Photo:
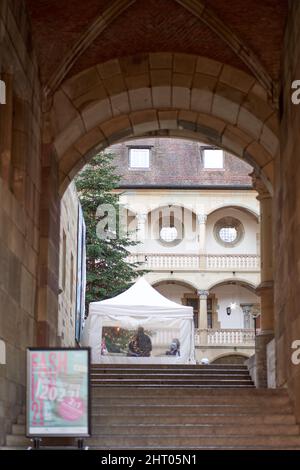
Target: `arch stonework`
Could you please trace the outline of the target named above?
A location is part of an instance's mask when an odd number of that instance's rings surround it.
[[[196,291],[200,288],[196,285],[198,284],[193,283],[189,280],[184,279],[177,276],[176,274],[176,277],[169,277],[166,275],[153,279],[148,279],[146,274],[146,278],[153,287],[163,283],[169,283],[167,282],[177,283],[183,285],[187,286],[186,287]]]
[[[137,0],[115,0],[109,3],[108,7],[98,16],[95,19],[88,27],[78,38],[66,55],[62,59],[60,63],[48,81],[44,89],[45,95],[47,96],[57,88],[80,57],[92,44],[95,39],[106,29],[110,26],[112,22],[122,15],[123,12],[133,4]]]
[[[238,204],[240,205],[236,205],[230,204],[228,205],[224,204],[220,205],[216,205],[216,206],[211,208],[209,212],[205,215],[209,216],[215,213],[215,212],[227,209],[235,209],[244,212],[253,217],[258,221],[259,219],[259,212],[256,211],[252,208],[244,204],[240,203]]]
[[[221,281],[218,281],[215,283],[208,286],[207,290],[210,290],[221,286],[230,284],[234,283],[240,285],[240,286],[250,290],[251,292],[255,293],[255,291],[258,286],[255,285],[251,283],[247,280],[239,278],[239,279],[234,278],[230,277],[232,278],[228,278]]]
[[[274,101],[277,99],[277,88],[270,75],[255,53],[229,26],[226,22],[223,22],[205,2],[198,0],[196,4],[193,0],[174,0],[179,4],[196,18],[207,26],[218,35],[222,42],[226,44],[239,58],[247,67],[251,71],[258,81],[266,90],[270,99]],[[46,95],[53,93],[58,88],[70,71],[76,62],[101,34],[125,11],[137,1],[135,0],[115,0],[109,3],[108,7],[98,16],[94,20],[82,33],[77,40],[63,57],[59,65],[54,71],[48,81],[44,89]]]
[[[187,205],[189,204],[179,203],[172,203],[171,199],[169,202],[163,202],[160,204],[153,204],[153,207],[147,208],[145,211],[145,213],[149,215],[150,213],[161,210],[170,206],[180,209],[183,209],[195,215],[197,215],[197,213],[194,207]]]
[[[38,344],[52,344],[47,338],[54,337],[56,320],[58,281],[58,261],[53,259],[52,238],[58,239],[58,227],[52,216],[59,213],[59,198],[77,173],[97,152],[115,143],[138,137],[159,136],[192,139],[221,147],[252,165],[272,195],[274,182],[273,177],[275,159],[278,154],[278,118],[276,109],[270,104],[267,91],[251,76],[242,71],[216,61],[199,56],[173,53],[153,53],[112,60],[88,69],[65,81],[47,103],[44,119],[45,123],[43,145],[46,149],[44,161],[46,177],[59,175],[59,190],[48,181],[48,185],[53,193],[53,201],[49,200],[45,206],[43,215],[49,222],[49,233],[43,233],[43,245],[47,247],[46,258],[40,260],[41,268],[51,274],[51,289],[48,281],[38,286]],[[203,281],[197,278],[194,282],[194,288],[204,288]],[[47,158],[50,146],[55,160]],[[50,291],[49,295],[44,295],[44,287]],[[193,280],[186,278],[183,282]]]
[[[61,195],[75,175],[95,152],[115,143],[135,137],[142,137],[150,135],[177,137],[201,140],[223,148],[251,164],[262,177],[269,190],[273,193],[273,180],[274,160],[278,152],[278,132],[277,111],[269,102],[267,92],[253,77],[242,71],[216,61],[195,55],[164,53],[155,53],[112,60],[84,71],[64,82],[59,90],[53,96],[52,107],[47,116],[54,145],[59,162],[60,184]]]
[[[249,359],[251,353],[248,354],[244,352],[240,352],[240,351],[238,352],[228,352],[222,353],[218,355],[217,354],[211,362],[211,363],[215,363],[218,360],[223,358],[230,357],[234,356],[241,357],[241,356],[245,358],[245,360]]]

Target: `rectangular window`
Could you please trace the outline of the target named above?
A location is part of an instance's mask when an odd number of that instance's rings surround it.
[[[129,151],[129,164],[130,168],[137,169],[145,169],[150,167],[150,149],[148,148],[130,148]]]
[[[209,298],[207,300],[207,324],[208,328],[213,328],[213,305],[212,300],[213,299]]]
[[[186,305],[191,306],[193,307],[194,325],[197,330],[198,326],[199,308],[199,302],[198,298],[187,298],[186,301]]]
[[[223,169],[224,162],[223,161],[223,150],[215,149],[204,149],[203,153],[204,167],[206,169]]]

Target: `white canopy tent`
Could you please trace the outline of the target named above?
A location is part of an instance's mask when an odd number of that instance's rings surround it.
[[[83,345],[92,347],[92,363],[125,363],[142,364],[177,363],[195,363],[193,307],[184,306],[171,301],[163,296],[148,283],[144,278],[140,278],[136,283],[123,293],[113,298],[102,301],[90,303],[89,314],[83,331]],[[149,357],[132,357],[128,355],[130,341],[139,327],[143,328],[146,334],[151,341],[152,349]],[[180,352],[175,355],[170,354],[170,345],[174,339],[180,346]]]

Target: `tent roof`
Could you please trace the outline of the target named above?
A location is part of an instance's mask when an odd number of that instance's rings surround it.
[[[168,299],[162,295],[147,282],[144,278],[141,278],[127,290],[119,295],[109,299],[97,302],[93,302],[89,305],[93,307],[109,306],[114,307],[126,307],[135,306],[157,308],[161,309],[165,308],[169,310],[174,309],[183,310],[187,311],[193,309],[190,307],[184,306]]]

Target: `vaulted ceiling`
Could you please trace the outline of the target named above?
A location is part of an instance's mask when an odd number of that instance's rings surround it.
[[[43,85],[53,91],[67,78],[93,65],[113,58],[150,52],[181,52],[206,56],[246,71],[255,76],[269,91],[279,75],[281,49],[288,4],[287,0],[122,0],[26,0],[32,24],[34,46],[37,53]]]

